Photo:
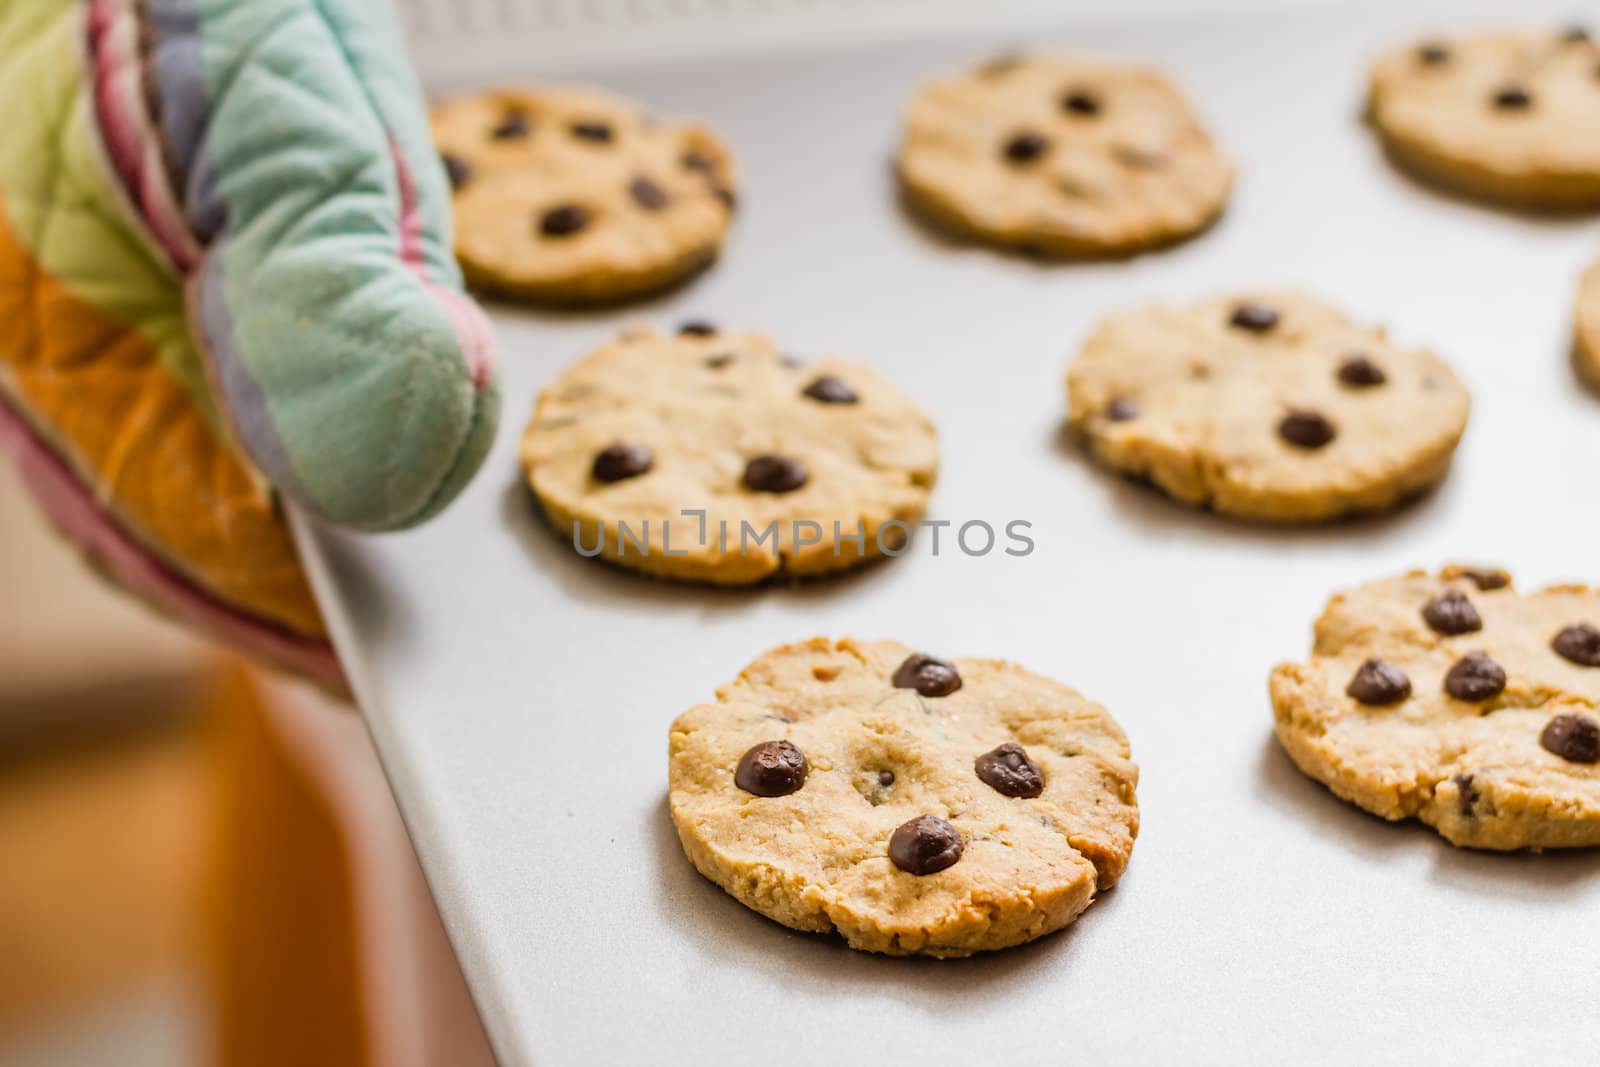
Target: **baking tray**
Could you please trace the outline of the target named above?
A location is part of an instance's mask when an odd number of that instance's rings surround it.
[[[1489,6],[1216,12],[1167,19],[909,38],[868,47],[763,53],[583,72],[668,114],[704,115],[732,140],[743,170],[742,212],[720,265],[685,288],[647,306],[593,315],[494,309],[504,348],[505,425],[482,473],[447,515],[419,531],[377,538],[311,530],[305,547],[340,648],[495,1047],[505,1063],[1383,1062],[1593,1058],[1590,993],[1600,941],[1600,855],[1504,855],[1457,851],[1416,825],[1386,826],[1301,776],[1273,742],[1265,679],[1274,663],[1307,654],[1311,623],[1331,590],[1408,568],[1462,559],[1510,565],[1523,586],[1598,577],[1600,399],[1580,387],[1569,364],[1569,312],[1578,271],[1600,248],[1594,221],[1532,219],[1471,206],[1427,191],[1388,168],[1357,116],[1365,68],[1377,50],[1427,29],[1472,26]],[[768,646],[816,634],[891,637],[941,654],[1008,657],[1103,700],[1127,729],[1141,772],[1143,827],[1126,878],[1065,932],[1021,949],[953,962],[875,958],[764,920],[697,875],[680,853],[665,802],[667,725]],[[1031,521],[1037,549],[1027,557],[912,554],[846,578],[738,593],[664,584],[582,559],[539,522],[516,467],[515,444],[541,384],[634,318],[669,325],[692,315],[770,331],[797,354],[849,353],[887,372],[935,417],[944,459],[934,518]],[[1300,285],[1451,359],[1476,396],[1472,423],[1445,487],[1394,517],[1318,529],[1276,530],[1189,511],[1089,464],[1061,435],[1064,363],[1102,313],[1152,302],[1185,303],[1257,285]],[[902,212],[889,171],[902,101],[921,81],[1017,43],[1148,60],[1174,75],[1241,170],[1229,213],[1213,232],[1169,252],[1098,265],[1047,265],[942,241]],[[1559,26],[1570,11],[1534,3],[1517,20]]]

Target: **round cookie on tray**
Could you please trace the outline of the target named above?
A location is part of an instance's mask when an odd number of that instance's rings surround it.
[[[1579,287],[1574,316],[1574,358],[1579,369],[1594,388],[1600,389],[1600,261],[1584,272]]]
[[[719,138],[701,125],[660,123],[641,113],[631,102],[586,86],[490,90],[437,104],[432,113],[432,129],[454,191],[455,251],[469,282],[479,288],[559,304],[609,303],[663,289],[708,265],[719,251],[735,210],[735,181],[731,156]]]
[[[906,113],[897,169],[913,206],[949,231],[1000,245],[1054,257],[1116,256],[1170,243],[1205,229],[1224,209],[1235,173],[1176,88],[1154,70],[1040,55],[995,59],[970,72],[930,83],[915,94]]]
[[[569,367],[542,392],[521,444],[522,466],[547,518],[580,552],[662,577],[729,585],[756,583],[779,574],[811,575],[840,570],[903,551],[924,514],[937,473],[937,435],[929,418],[894,385],[862,365],[832,357],[805,363],[783,356],[771,338],[758,333],[717,331],[706,323],[689,323],[674,337],[639,329],[626,333]]]
[[[959,956],[1021,944],[1067,925],[1123,875],[1138,831],[1137,776],[1124,733],[1103,708],[1057,682],[1000,660],[940,660],[896,643],[817,638],[769,650],[718,691],[716,701],[685,711],[670,728],[670,810],[685,852],[698,870],[751,909],[798,930],[839,933],[852,948],[895,955]]]
[[[1288,523],[1315,522],[1391,509],[1442,481],[1467,422],[1470,404],[1467,391],[1447,365],[1430,353],[1393,344],[1382,330],[1357,326],[1337,310],[1310,297],[1289,293],[1266,293],[1211,301],[1189,309],[1154,307],[1113,314],[1100,322],[1067,372],[1069,423],[1101,463],[1150,482],[1180,501],[1246,519]]]
[[[1279,665],[1270,677],[1277,736],[1299,768],[1343,798],[1390,821],[1416,817],[1458,846],[1502,850],[1600,845],[1600,592],[1583,586],[1560,586],[1521,596],[1504,571],[1450,567],[1435,575],[1417,571],[1335,596],[1317,623],[1310,662]]]
[[[1438,185],[1497,203],[1536,209],[1600,209],[1600,52],[1586,30],[1574,27],[1545,33],[1498,34],[1429,40],[1385,55],[1372,70],[1368,95],[1368,118],[1390,156],[1404,168]]]

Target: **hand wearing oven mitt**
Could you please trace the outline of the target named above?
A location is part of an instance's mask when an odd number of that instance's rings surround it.
[[[279,494],[331,522],[369,531],[419,524],[445,506],[477,470],[493,436],[499,405],[489,324],[463,293],[450,249],[447,186],[387,4],[376,0],[0,0],[0,258],[0,440],[53,520],[100,569],[168,614],[276,664],[342,688],[342,675],[277,501]]]

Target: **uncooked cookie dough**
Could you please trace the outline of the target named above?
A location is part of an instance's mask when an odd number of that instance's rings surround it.
[[[1176,241],[1206,228],[1224,209],[1234,173],[1180,94],[1164,77],[1150,70],[1047,56],[996,59],[969,73],[931,83],[915,94],[906,116],[898,166],[903,185],[915,207],[955,233],[1041,254],[1066,257],[1118,255]]]
[[[1582,278],[1576,302],[1574,332],[1574,351],[1577,364],[1580,370],[1595,388],[1600,389],[1600,262],[1588,268]]]
[[[800,931],[838,932],[853,948],[896,955],[960,956],[1020,944],[1065,926],[1122,876],[1138,830],[1137,775],[1124,734],[1104,709],[1059,683],[997,660],[937,658],[896,643],[818,639],[769,650],[717,693],[717,701],[689,709],[673,724],[670,737],[670,808],[685,852],[699,871],[749,907]]]
[[[693,274],[717,257],[736,204],[732,159],[721,141],[703,126],[659,124],[629,102],[599,90],[580,86],[496,90],[465,96],[435,106],[432,128],[454,191],[456,254],[471,285],[556,304],[610,302],[658,290]]]
[[[1443,480],[1468,419],[1469,395],[1447,365],[1427,352],[1393,344],[1382,330],[1357,326],[1338,311],[1305,295],[1264,293],[1212,301],[1186,310],[1154,307],[1111,315],[1099,324],[1068,371],[1069,423],[1102,463],[1152,483],[1181,501],[1243,518],[1293,524],[1389,510]]]
[[[1316,625],[1313,654],[1309,663],[1280,665],[1270,678],[1277,736],[1301,770],[1347,800],[1388,820],[1416,817],[1458,846],[1502,850],[1600,845],[1600,593],[1583,586],[1562,586],[1525,596],[1515,592],[1505,571],[1451,567],[1436,575],[1418,571],[1335,596]]]
[[[533,490],[554,528],[585,554],[664,577],[721,584],[748,584],[782,573],[808,575],[843,569],[904,550],[925,510],[937,471],[936,433],[928,417],[895,386],[862,365],[831,357],[807,363],[782,354],[769,336],[753,333],[724,333],[695,321],[668,337],[644,329],[627,333],[571,366],[544,391],[522,441],[521,460]]]
[[[1372,71],[1368,101],[1368,117],[1390,155],[1403,167],[1438,185],[1508,205],[1553,209],[1600,208],[1600,50],[1585,30],[1576,27],[1539,33],[1499,34],[1423,41],[1383,57]]]

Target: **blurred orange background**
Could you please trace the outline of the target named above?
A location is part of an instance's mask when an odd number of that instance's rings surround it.
[[[0,671],[0,1066],[247,1064],[475,1064],[493,1060],[357,713],[306,685],[266,674],[214,651],[99,580],[43,523],[7,466],[0,462]]]

